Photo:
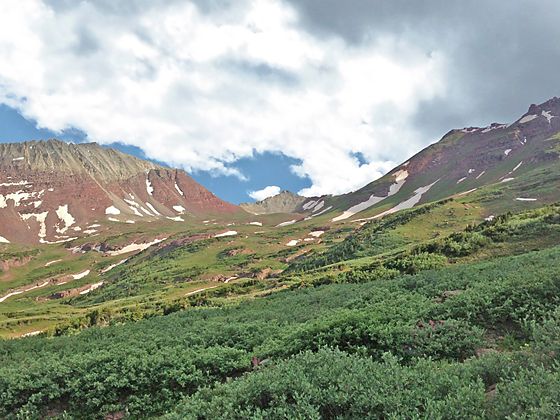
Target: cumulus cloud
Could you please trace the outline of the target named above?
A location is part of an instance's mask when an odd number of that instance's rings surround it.
[[[293,171],[311,180],[312,186],[302,192],[309,195],[344,192],[361,186],[382,174],[391,164],[423,141],[405,123],[415,112],[420,102],[437,97],[444,88],[440,76],[444,60],[436,54],[430,56],[390,36],[357,47],[349,45],[342,37],[317,37],[300,28],[298,11],[286,2],[271,0],[229,2],[210,7],[186,1],[129,1],[122,7],[106,1],[86,2],[27,0],[5,0],[0,6],[0,101],[18,109],[24,116],[35,119],[41,127],[57,130],[74,127],[86,132],[89,139],[103,143],[119,141],[141,147],[148,156],[187,169],[242,176],[234,166],[237,159],[264,152],[279,152],[302,161]],[[355,159],[358,152],[366,161]]]
[[[247,194],[252,198],[257,201],[261,201],[265,199],[276,195],[280,193],[282,189],[278,186],[268,186],[260,190],[247,192],[249,193]]]
[[[266,152],[280,152],[302,162],[291,170],[313,184],[299,193],[310,195],[343,193],[363,186],[458,124],[469,125],[502,117],[546,91],[545,82],[556,79],[554,60],[558,59],[557,26],[551,10],[560,11],[554,0],[507,5],[502,1],[490,0],[476,7],[440,0],[429,0],[418,5],[402,0],[372,2],[323,0],[240,0],[236,1],[138,0],[127,1],[3,0],[0,7],[0,102],[16,108],[25,116],[37,120],[40,126],[58,131],[72,126],[85,132],[90,140],[106,143],[117,141],[141,147],[148,156],[187,169],[244,177],[234,164],[238,159]]]

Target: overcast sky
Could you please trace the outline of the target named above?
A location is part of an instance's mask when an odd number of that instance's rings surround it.
[[[560,0],[369,0],[191,0],[1,0],[0,5],[0,102],[52,132],[77,128],[90,140],[108,144],[118,141],[141,148],[148,157],[193,171],[232,181],[240,196],[260,198],[288,187],[286,179],[300,178],[302,195],[341,194],[367,184],[453,128],[516,120],[532,104],[559,94],[560,34]],[[284,154],[289,165],[259,185],[259,174],[270,166],[265,159],[249,171],[243,161]]]

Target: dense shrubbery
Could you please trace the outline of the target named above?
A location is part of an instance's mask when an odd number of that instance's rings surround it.
[[[187,399],[167,418],[230,419],[261,418],[273,419],[294,418],[318,419],[397,418],[454,419],[479,418],[517,418],[526,416],[530,418],[553,419],[560,415],[559,397],[560,375],[556,369],[547,369],[530,358],[521,356],[493,355],[460,365],[422,360],[411,366],[403,366],[397,358],[386,354],[380,362],[336,350],[322,349],[315,353],[306,352],[277,365],[246,376],[240,380],[204,389]]]
[[[308,270],[363,256],[372,255],[404,244],[400,239],[386,236],[387,232],[399,226],[409,222],[415,218],[430,212],[434,209],[443,205],[452,200],[449,199],[411,209],[387,216],[381,219],[371,221],[341,242],[332,246],[326,251],[320,254],[312,254],[305,258],[300,259],[296,261],[290,266],[289,271],[299,272]]]
[[[283,413],[300,413],[304,417],[359,416],[365,410],[383,416],[451,418],[481,415],[481,406],[497,417],[506,412],[519,413],[526,410],[545,417],[556,410],[558,375],[550,359],[557,356],[560,315],[555,312],[560,294],[560,247],[549,250],[482,263],[443,268],[365,284],[340,284],[283,292],[232,307],[195,309],[120,326],[87,329],[78,335],[51,339],[39,338],[0,342],[0,417],[66,412],[73,417],[99,418],[108,413],[120,411],[142,417],[170,410],[184,395],[195,394],[177,412],[177,416],[192,417],[193,410],[203,418],[281,417]],[[514,334],[519,345],[527,343],[518,355],[499,354],[470,359],[481,347],[500,347],[499,337],[488,341],[484,329],[491,328],[493,337]],[[536,359],[541,370],[537,379],[522,365]],[[486,405],[488,388],[497,383],[498,390],[490,405]],[[244,378],[212,388],[217,383],[245,374]],[[526,397],[520,393],[524,386],[528,395],[542,393],[543,399]],[[259,372],[252,372],[251,358],[259,365]]]

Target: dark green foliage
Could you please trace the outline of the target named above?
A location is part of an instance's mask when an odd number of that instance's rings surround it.
[[[411,366],[403,366],[396,357],[386,355],[379,361],[339,351],[322,349],[315,353],[306,352],[279,364],[245,376],[240,380],[204,389],[184,401],[167,419],[237,419],[256,418],[277,419],[294,418],[317,419],[402,418],[450,419],[485,418],[516,418],[527,415],[531,418],[553,419],[560,415],[559,395],[560,375],[556,370],[548,370],[527,359],[512,360],[505,355],[470,361],[463,365],[422,360]],[[497,391],[491,391],[496,385],[498,381]]]
[[[313,254],[294,262],[289,269],[289,271],[303,271],[316,268],[359,257],[377,254],[404,244],[401,240],[388,236],[387,232],[399,226],[407,223],[417,217],[427,213],[438,207],[452,200],[448,199],[416,208],[407,210],[390,215],[378,220],[370,221],[360,229],[340,243],[334,245],[326,251],[320,254]]]
[[[111,412],[122,411],[141,417],[170,410],[182,396],[196,394],[177,415],[191,416],[191,407],[200,411],[201,418],[210,418],[217,412],[270,417],[301,411],[303,417],[361,414],[362,410],[404,417],[428,414],[434,418],[453,418],[453,413],[467,417],[479,413],[486,388],[498,382],[500,392],[509,393],[509,384],[520,405],[505,397],[491,410],[521,412],[524,406],[546,415],[554,410],[552,393],[542,403],[517,397],[516,390],[531,379],[521,369],[523,359],[537,360],[545,371],[539,386],[554,386],[557,376],[550,360],[558,348],[558,316],[556,310],[560,293],[560,247],[543,251],[476,264],[456,266],[362,284],[337,284],[283,292],[231,307],[193,309],[120,326],[92,328],[75,336],[0,341],[0,418],[18,414],[42,415],[48,410],[65,411],[72,417],[97,418]],[[469,358],[486,345],[484,333],[489,326],[496,335],[511,333],[530,346],[512,363],[507,355],[496,356],[491,363]],[[252,373],[251,358],[268,359],[258,373]],[[230,380],[234,382],[195,394],[199,389]],[[283,362],[299,352],[305,355]],[[519,376],[508,373],[514,365]],[[247,372],[243,381],[234,379]],[[105,313],[95,315],[102,321]]]

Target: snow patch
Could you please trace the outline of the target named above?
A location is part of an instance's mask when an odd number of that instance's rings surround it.
[[[421,200],[422,196],[432,188],[439,180],[439,179],[432,183],[432,184],[419,188],[414,191],[414,195],[410,198],[400,203],[394,207],[373,217],[374,219],[382,217],[386,215],[394,213],[401,210],[408,209],[413,207]]]
[[[149,179],[147,177],[146,179],[146,188],[149,195],[152,196],[153,194],[154,189]]]
[[[11,242],[2,236],[0,236],[0,243],[5,243],[7,244]]]
[[[382,201],[391,196],[395,195],[402,187],[406,181],[409,174],[406,170],[399,170],[394,174],[395,182],[389,187],[389,191],[387,195],[383,197],[378,197],[374,195],[371,195],[368,200],[353,206],[344,212],[340,215],[332,219],[332,222],[335,222],[347,219],[355,214],[364,210]]]
[[[162,238],[164,239],[156,239],[150,242],[146,243],[137,244],[135,243],[130,244],[124,247],[119,250],[113,251],[108,251],[107,254],[111,256],[115,256],[135,251],[142,251],[148,248],[153,245],[157,244],[165,240],[167,238]]]
[[[484,175],[485,174],[485,170],[481,172],[476,178],[477,179],[478,179]]]
[[[308,210],[315,206],[317,202],[318,201],[312,200],[307,202],[302,206],[303,210]]]
[[[214,235],[214,238],[226,237],[233,236],[237,235],[239,233],[236,231],[226,231],[226,232],[219,234]]]
[[[78,280],[83,278],[90,274],[90,270],[86,270],[86,271],[76,274],[72,275],[72,276],[74,280]]]
[[[115,268],[120,265],[124,263],[129,259],[127,258],[124,259],[107,267],[102,270],[101,269],[101,273],[106,273],[114,268]]]
[[[93,284],[88,288],[84,290],[79,293],[80,295],[84,295],[91,292],[91,291],[95,290],[103,285],[104,282],[103,281]]]
[[[183,206],[179,205],[174,205],[173,208],[175,211],[181,214],[185,213],[186,211],[186,210]]]
[[[21,161],[25,159],[24,158],[23,156],[21,157],[13,158],[12,160],[13,162],[17,161]]]
[[[63,222],[65,226],[63,228],[59,228],[57,227],[56,231],[59,233],[63,234],[76,222],[74,218],[69,212],[68,208],[68,204],[67,204],[57,207],[59,208],[55,211],[59,219]]]
[[[184,222],[184,219],[182,217],[178,216],[174,217],[167,217],[167,219],[178,222]]]
[[[301,241],[298,239],[294,240],[290,240],[287,244],[286,242],[286,246],[291,247],[295,246]]]
[[[277,225],[275,226],[278,227],[283,227],[291,225],[296,223],[298,221],[294,219],[295,220],[292,220],[280,223]]]
[[[317,238],[323,235],[324,233],[324,231],[313,231],[309,233],[309,235]]]
[[[527,115],[520,119],[518,122],[520,124],[528,123],[528,122],[532,121],[538,117],[538,115],[532,114],[531,115]]]
[[[324,199],[314,206],[312,212],[314,213],[320,210],[324,207],[325,203]]]
[[[460,179],[457,181],[457,184],[459,184],[466,180],[467,178],[468,177],[464,177]]]
[[[20,214],[20,217],[25,221],[30,220],[28,219],[34,218],[40,225],[40,229],[38,234],[39,238],[43,239],[44,238],[46,237],[46,224],[45,222],[48,215],[48,211],[46,211],[46,212],[34,214],[28,213],[30,214]]]
[[[162,215],[153,207],[151,203],[146,202],[146,205],[155,215],[160,216]]]
[[[511,177],[507,177],[509,178],[506,178],[502,180],[501,179],[501,183],[504,183],[509,182],[515,179],[516,178]]]
[[[508,156],[512,150],[513,149],[506,149],[504,152],[505,155]]]
[[[538,200],[535,198],[524,198],[518,197],[514,200],[525,202],[533,202]]]
[[[260,222],[250,222],[247,224],[257,226],[261,226],[262,228],[263,224]]]
[[[176,182],[175,181],[174,187],[175,185],[175,188],[180,195],[183,196],[184,196],[184,193],[180,188]]]
[[[542,112],[542,116],[544,116],[547,120],[550,125],[551,123],[551,119],[555,117],[548,111],[543,110]]]
[[[108,215],[120,215],[121,213],[121,211],[117,208],[115,206],[111,206],[107,208],[106,207],[105,214]]]
[[[58,260],[54,260],[47,262],[44,266],[44,267],[48,267],[54,264],[62,261],[62,259],[56,259]]]

